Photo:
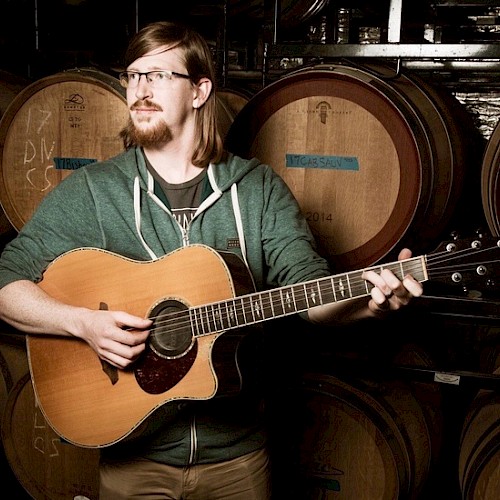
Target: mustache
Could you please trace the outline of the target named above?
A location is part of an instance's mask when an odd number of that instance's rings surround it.
[[[158,105],[149,100],[145,99],[147,100],[139,100],[134,103],[130,108],[132,111],[138,109],[146,107],[153,110],[158,111],[163,111],[163,109]]]

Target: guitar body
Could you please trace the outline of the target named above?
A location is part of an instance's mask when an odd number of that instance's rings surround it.
[[[131,370],[119,370],[102,361],[85,342],[74,338],[50,336],[27,336],[28,356],[35,394],[45,418],[62,438],[76,445],[87,447],[99,447],[111,445],[132,433],[155,409],[172,400],[206,400],[220,394],[221,385],[217,375],[217,356],[212,355],[220,349],[214,347],[221,330],[191,338],[188,348],[172,357],[158,356],[150,347]],[[244,263],[234,254],[218,252],[202,245],[194,245],[171,253],[158,260],[142,262],[124,258],[118,255],[98,249],[78,249],[62,255],[49,266],[39,286],[53,297],[68,304],[95,309],[122,310],[141,317],[149,317],[163,303],[184,309],[190,307],[223,300],[252,291],[253,283]],[[228,335],[228,341],[236,350],[238,335]],[[238,373],[234,351],[232,371]],[[224,352],[226,366],[230,357]]]

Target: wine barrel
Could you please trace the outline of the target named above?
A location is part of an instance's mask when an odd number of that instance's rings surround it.
[[[500,489],[500,393],[496,390],[481,389],[475,396],[467,410],[460,439],[458,470],[459,480],[463,500],[497,500]],[[497,344],[492,347],[485,348],[481,358],[481,369],[488,373],[492,373],[500,377],[500,349]],[[497,338],[500,331],[498,327],[489,327],[491,338]]]
[[[217,103],[217,114],[218,116],[217,121],[222,140],[224,141],[231,126],[236,116],[247,103],[251,97],[242,91],[224,87],[216,91]]]
[[[64,500],[75,498],[97,500],[99,484],[98,477],[99,450],[77,447],[61,440],[48,425],[36,403],[30,378],[28,374],[21,378],[10,393],[7,403],[2,425],[2,438],[7,459],[18,480],[27,492],[35,499]]]
[[[396,78],[389,67],[373,64],[362,68],[339,64],[324,65],[301,68],[286,75],[255,94],[234,120],[226,140],[227,149],[243,157],[255,156],[273,167],[284,179],[297,199],[316,237],[320,252],[341,270],[359,268],[376,263],[386,256],[397,257],[397,251],[405,244],[417,252],[425,252],[434,247],[449,224],[462,194],[466,173],[469,169],[469,138],[464,130],[474,129],[465,112],[451,95],[442,95],[413,75],[400,73]]]
[[[0,202],[11,224],[18,230],[28,221],[42,199],[71,172],[85,164],[113,156],[123,150],[123,143],[118,134],[128,119],[128,109],[122,88],[116,78],[93,69],[79,69],[55,74],[34,82],[21,91],[11,103],[0,120]]]
[[[7,403],[8,397],[18,381],[29,372],[26,348],[25,335],[18,333],[14,333],[12,328],[7,325],[2,323],[0,326],[0,429]],[[11,498],[23,498],[24,489],[19,484],[6,458],[4,448],[3,441],[0,444],[0,477],[2,477],[2,484],[4,491],[8,491]]]
[[[493,235],[500,235],[500,123],[497,123],[489,139],[484,152],[481,171],[481,188],[482,204],[484,213],[489,229]]]
[[[302,388],[295,400],[292,416],[293,436],[289,437],[287,455],[296,457],[297,470],[295,471],[293,489],[299,493],[295,498],[306,500],[320,498],[355,498],[361,500],[384,499],[417,499],[427,479],[432,462],[432,441],[426,419],[421,407],[407,384],[401,381],[393,381],[383,384],[367,381],[348,381],[329,374],[309,373],[304,376]]]
[[[29,370],[26,350],[25,335],[12,333],[0,333],[0,371],[1,375],[0,380],[0,422],[6,406],[8,395],[15,385]]]
[[[31,83],[28,79],[4,70],[0,70],[0,119],[1,119],[7,108],[17,95],[27,86]],[[2,208],[0,211],[0,244],[7,243],[16,233]]]

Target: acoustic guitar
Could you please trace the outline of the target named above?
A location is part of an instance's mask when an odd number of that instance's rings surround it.
[[[234,253],[217,251],[204,245],[191,245],[153,261],[135,261],[107,251],[93,248],[75,249],[60,256],[49,265],[39,286],[53,297],[68,304],[96,309],[123,310],[138,316],[152,318],[153,324],[145,352],[130,369],[120,370],[101,360],[87,343],[76,338],[27,335],[27,343],[30,372],[37,400],[46,420],[63,439],[78,446],[97,448],[112,445],[130,435],[160,406],[180,400],[209,400],[222,392],[224,376],[219,374],[213,359],[220,337],[238,337],[238,332],[252,325],[304,311],[318,305],[348,300],[369,295],[372,285],[362,278],[363,269],[257,293],[246,265]],[[491,281],[500,256],[499,242],[478,239],[444,244],[433,254],[371,267],[374,271],[389,268],[401,279],[409,273],[421,282],[429,280],[445,280],[463,287],[471,277]],[[226,352],[225,366],[237,361],[235,353]]]

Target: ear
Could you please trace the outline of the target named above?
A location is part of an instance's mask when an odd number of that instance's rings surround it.
[[[195,91],[193,101],[193,108],[198,108],[202,107],[209,97],[212,90],[212,83],[210,79],[206,78],[202,78],[194,87]]]

